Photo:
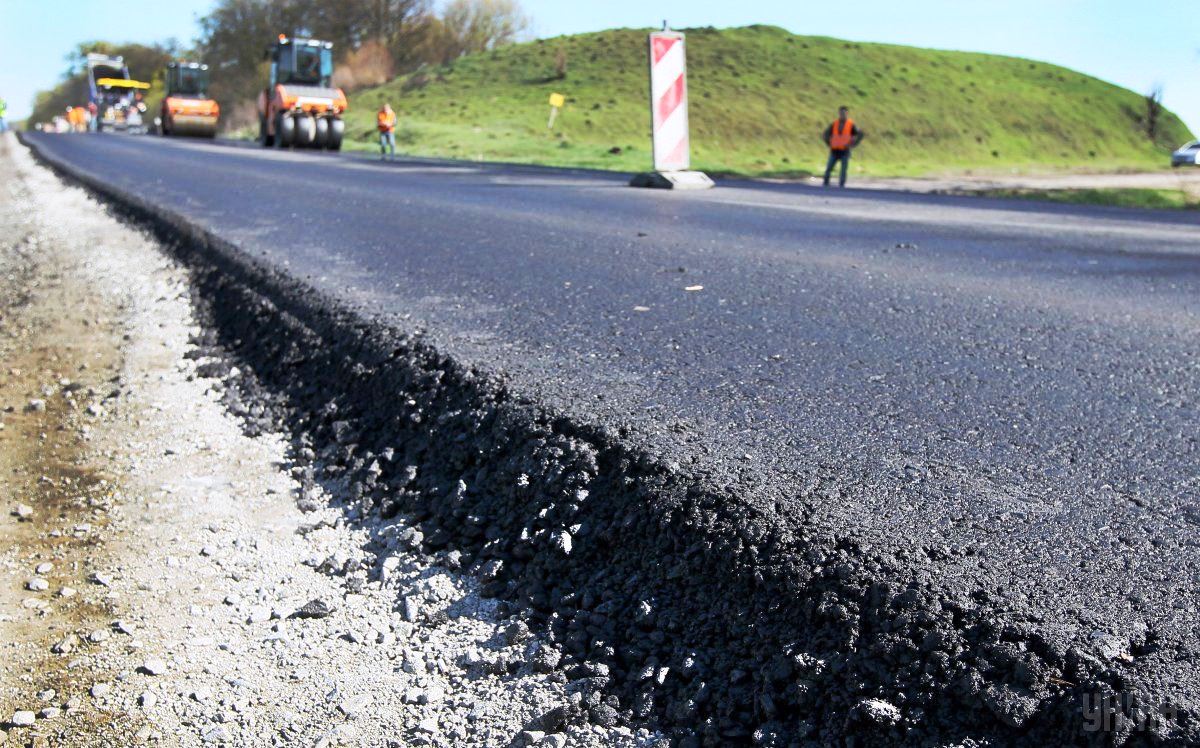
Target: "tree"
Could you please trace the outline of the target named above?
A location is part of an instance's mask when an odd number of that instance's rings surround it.
[[[174,40],[159,44],[116,43],[97,40],[79,43],[66,58],[68,64],[67,77],[85,72],[88,53],[97,53],[123,57],[132,78],[144,81],[151,81],[156,75],[161,76],[167,62],[180,55],[182,51],[178,43]]]
[[[1161,84],[1156,84],[1144,95],[1145,107],[1145,122],[1148,136],[1151,141],[1157,141],[1159,121],[1163,110],[1162,100],[1163,96],[1163,88]]]
[[[443,12],[441,19],[441,30],[440,59],[435,61],[445,64],[466,54],[485,51],[514,42],[529,27],[529,21],[515,0],[451,0]]]

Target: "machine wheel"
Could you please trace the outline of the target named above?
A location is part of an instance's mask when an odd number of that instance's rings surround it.
[[[306,114],[298,114],[294,116],[295,130],[294,142],[297,147],[312,147],[316,133],[316,126],[313,118]]]
[[[345,126],[343,120],[338,117],[330,117],[328,121],[329,134],[327,144],[328,149],[334,151],[340,150],[343,139]]]
[[[276,117],[276,123],[274,143],[277,148],[285,148],[289,147],[294,143],[296,133],[295,120],[290,114],[280,113]]]
[[[323,117],[319,117],[314,120],[315,131],[314,138],[314,147],[321,149],[326,148],[329,140],[329,122],[327,118]]]

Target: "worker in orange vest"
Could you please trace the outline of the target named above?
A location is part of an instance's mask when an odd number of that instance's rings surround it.
[[[837,118],[824,132],[823,139],[830,148],[830,152],[824,176],[824,186],[828,187],[830,183],[830,176],[836,164],[841,161],[839,187],[845,187],[847,173],[851,150],[859,144],[865,135],[848,116],[848,107],[840,106]]]
[[[379,132],[380,156],[381,161],[387,158],[394,160],[395,154],[395,135],[396,115],[388,103],[383,103],[377,114],[377,128]]]
[[[71,126],[72,131],[77,133],[86,131],[86,110],[82,107],[76,106],[67,108],[67,119]]]

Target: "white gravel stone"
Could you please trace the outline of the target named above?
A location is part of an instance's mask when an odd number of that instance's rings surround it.
[[[14,713],[10,720],[11,723],[16,726],[30,726],[36,723],[36,714],[32,711],[21,710]]]
[[[248,624],[253,624],[265,622],[271,619],[271,609],[266,606],[252,606],[246,619]]]
[[[98,644],[108,640],[111,636],[110,631],[103,629],[98,629],[89,633],[87,637],[89,642]]]
[[[229,729],[223,725],[218,725],[204,732],[202,738],[205,743],[224,743],[228,742],[232,739],[232,735]]]
[[[417,725],[417,730],[421,732],[432,734],[439,732],[438,721],[435,717],[429,717],[419,721]]]
[[[210,701],[212,698],[212,690],[206,687],[201,687],[192,690],[189,695],[191,699],[197,702],[204,703]]]
[[[411,623],[417,621],[420,615],[420,605],[418,601],[415,597],[410,596],[404,599],[402,606],[404,620]]]
[[[439,686],[431,686],[420,693],[417,698],[417,703],[423,705],[436,704],[444,700],[446,695],[444,690]]]
[[[363,694],[359,694],[345,699],[339,703],[338,708],[343,714],[349,718],[355,717],[367,707],[371,702],[370,696]]]
[[[158,676],[162,675],[168,671],[168,666],[166,661],[160,658],[149,658],[143,662],[140,669],[146,674],[153,676]]]
[[[72,652],[79,646],[79,640],[77,636],[73,634],[68,634],[51,646],[51,651],[56,654],[67,654]]]

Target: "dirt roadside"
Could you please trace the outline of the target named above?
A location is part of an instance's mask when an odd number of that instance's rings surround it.
[[[0,445],[0,489],[5,517],[0,522],[0,580],[0,639],[6,658],[0,685],[0,711],[10,724],[35,714],[42,724],[29,732],[33,743],[58,731],[40,728],[60,723],[59,714],[66,711],[80,734],[104,734],[119,741],[136,733],[135,717],[113,712],[105,699],[95,699],[91,709],[83,710],[84,682],[99,682],[111,675],[85,651],[80,636],[104,629],[113,618],[113,602],[105,587],[88,578],[111,563],[107,540],[115,485],[108,467],[90,458],[92,429],[111,401],[120,365],[118,307],[81,281],[78,265],[60,252],[61,245],[43,232],[30,210],[30,193],[12,181],[0,193],[0,236],[7,237],[0,259]],[[8,141],[0,157],[8,160]],[[99,745],[103,742],[83,741],[80,745]]]
[[[993,190],[1098,190],[1121,189],[1178,190],[1186,193],[1193,198],[1200,198],[1200,168],[1182,168],[1145,173],[1015,175],[963,175],[943,177],[905,178],[863,177],[852,180],[852,186],[867,189],[896,190],[924,193],[968,193]]]
[[[653,745],[659,737],[620,725],[616,706],[571,686],[557,667],[561,655],[498,602],[480,596],[480,581],[457,570],[453,558],[433,559],[419,554],[420,532],[398,520],[379,526],[329,504],[331,496],[306,491],[304,511],[296,505],[300,487],[289,469],[288,445],[275,434],[249,438],[221,404],[221,382],[200,375],[212,362],[191,360],[194,326],[185,276],[147,238],[116,221],[79,189],[65,186],[33,162],[11,137],[3,137],[0,154],[9,181],[0,186],[0,409],[0,496],[6,516],[0,519],[0,641],[7,656],[0,680],[0,742],[16,745],[373,745]]]

